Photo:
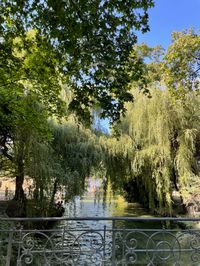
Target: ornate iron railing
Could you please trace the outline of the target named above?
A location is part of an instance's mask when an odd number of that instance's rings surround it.
[[[12,266],[31,265],[71,265],[75,266],[80,265],[86,266],[101,265],[115,266],[135,265],[162,266],[164,265],[175,266],[184,265],[182,266],[200,265],[200,230],[197,228],[200,221],[200,219],[174,218],[133,218],[123,217],[101,218],[86,218],[0,218],[0,265]],[[55,223],[52,229],[41,229],[44,228],[52,228],[52,223]]]

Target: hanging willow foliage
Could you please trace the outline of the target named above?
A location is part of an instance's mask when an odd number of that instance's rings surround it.
[[[50,204],[53,203],[55,194],[61,186],[65,188],[66,196],[67,200],[75,195],[79,195],[84,191],[85,178],[94,173],[99,171],[102,167],[103,154],[100,146],[97,141],[97,138],[92,131],[77,123],[75,119],[70,116],[67,121],[63,121],[60,123],[56,120],[51,119],[50,124],[52,135],[51,141],[45,142],[36,138],[32,138],[28,163],[28,175],[34,179],[34,197],[41,202],[42,201],[50,198]]]
[[[100,165],[103,158],[103,156],[101,148],[98,144],[97,139],[94,133],[89,129],[87,129],[83,126],[75,122],[74,119],[69,119],[66,123],[60,124],[53,122],[53,132],[54,138],[52,146],[60,161],[64,170],[67,174],[68,178],[63,179],[64,184],[68,185],[69,189],[75,187],[76,192],[78,195],[83,188],[84,188],[85,178],[92,174],[95,168],[97,171]],[[74,182],[74,186],[70,186],[72,182]]]
[[[193,91],[189,92],[183,101],[174,101],[167,90],[154,89],[150,89],[151,99],[139,92],[134,92],[135,102],[127,104],[127,114],[118,128],[121,133],[120,138],[101,139],[101,143],[107,147],[108,157],[107,161],[108,173],[113,183],[125,188],[128,194],[128,198],[136,198],[153,209],[158,208],[164,213],[171,213],[173,204],[172,192],[178,189],[182,196],[184,204],[190,202],[192,198],[192,189],[189,189],[192,183],[197,183],[199,178],[198,173],[197,161],[200,155],[198,150],[200,137],[200,97]]]

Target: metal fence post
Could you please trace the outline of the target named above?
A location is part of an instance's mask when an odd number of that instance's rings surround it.
[[[12,248],[13,232],[13,230],[9,232],[8,242],[7,251],[6,262],[6,266],[10,266],[11,264],[10,265],[11,260]]]
[[[103,234],[103,255],[102,266],[104,266],[106,261],[106,225],[104,225]]]
[[[115,266],[116,255],[115,252],[115,222],[116,222],[113,218],[112,223],[112,266]]]

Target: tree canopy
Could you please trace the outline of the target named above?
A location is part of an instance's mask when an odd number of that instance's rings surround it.
[[[177,192],[185,207],[192,206],[197,209],[200,201],[197,191],[199,190],[199,128],[200,124],[199,115],[199,53],[200,49],[199,42],[199,36],[191,30],[178,33],[173,33],[173,41],[165,55],[160,47],[150,48],[146,45],[136,46],[132,53],[135,54],[144,62],[142,76],[147,85],[148,95],[145,95],[136,89],[141,85],[137,82],[130,82],[131,91],[134,96],[134,102],[126,105],[127,111],[126,116],[122,119],[122,123],[117,125],[118,137],[101,138],[102,144],[107,151],[107,173],[111,180],[115,189],[122,189],[129,200],[138,200],[152,209],[157,209],[160,214],[172,214],[174,203],[173,195]]]
[[[180,99],[182,96],[184,100],[184,96],[188,91],[195,90],[199,90],[200,61],[200,35],[195,33],[194,30],[190,29],[182,32],[174,32],[172,35],[172,43],[169,47],[164,58],[164,64],[163,68],[165,75],[165,81],[168,87],[172,91],[173,95]]]
[[[194,203],[194,196],[199,188],[199,168],[198,164],[199,156],[199,129],[200,125],[199,114],[199,97],[192,91],[187,94],[184,104],[174,104],[173,99],[168,91],[162,91],[153,87],[150,91],[151,99],[141,93],[134,93],[135,101],[127,105],[127,114],[118,129],[120,133],[118,139],[112,137],[108,138],[101,138],[101,142],[107,149],[107,175],[109,176],[115,190],[124,188],[126,195],[129,200],[138,200],[148,207],[155,210],[157,208],[160,213],[165,214],[171,213],[173,205],[173,191],[179,191],[185,205],[190,203],[198,205],[198,201]]]
[[[83,187],[84,179],[90,172],[92,167],[97,167],[101,153],[96,151],[95,140],[88,141],[88,135],[85,128],[81,131],[77,122],[70,124],[67,117],[70,113],[65,110],[71,110],[83,120],[88,122],[91,118],[92,108],[98,107],[102,112],[102,117],[109,116],[112,121],[117,121],[125,110],[124,103],[132,98],[128,90],[129,75],[127,71],[127,60],[133,45],[137,42],[136,31],[148,32],[148,9],[153,6],[153,0],[125,1],[101,1],[97,0],[87,1],[58,1],[42,0],[24,1],[2,0],[0,4],[0,87],[0,127],[1,171],[8,168],[16,177],[16,183],[15,200],[24,200],[23,182],[26,174],[32,177],[35,183],[35,197],[42,200],[44,194],[51,190],[53,196],[59,184],[64,184],[61,176],[65,176],[68,181],[68,188],[73,187],[70,176],[81,182],[75,182]],[[135,59],[135,70],[142,66]],[[48,123],[53,119],[58,120],[53,126]],[[62,121],[69,123],[63,127],[58,123]],[[74,97],[68,97],[70,93]],[[70,134],[70,129],[74,135]],[[138,74],[135,79],[139,78]]]
[[[61,85],[61,81],[60,75],[56,67],[57,60],[54,52],[46,40],[37,36],[37,30],[31,30],[25,33],[24,39],[21,37],[17,37],[5,39],[1,44],[0,59],[1,57],[0,71],[1,69],[0,78],[0,122],[0,144],[3,155],[12,160],[8,146],[10,142],[15,141],[20,132],[33,131],[38,133],[43,139],[48,138],[48,127],[44,121],[46,121],[50,115],[54,115],[61,116],[64,111],[64,103],[60,96]]]
[[[2,38],[6,39],[16,37],[21,37],[26,40],[25,33],[31,29],[37,29],[38,33],[38,40],[44,36],[54,48],[57,52],[56,58],[59,59],[59,71],[67,75],[69,81],[73,85],[74,95],[70,107],[77,112],[78,115],[87,118],[90,116],[90,108],[96,104],[100,106],[102,110],[102,116],[110,116],[113,121],[119,119],[120,114],[124,112],[124,102],[131,99],[131,94],[127,93],[127,85],[129,81],[129,77],[124,69],[131,50],[137,39],[135,32],[140,30],[143,32],[149,31],[148,22],[148,9],[154,5],[153,0],[125,1],[104,1],[100,0],[82,1],[49,1],[51,0],[18,1],[2,0],[0,5],[1,21],[0,33]],[[140,66],[136,64],[135,70]]]
[[[2,0],[0,6],[0,130],[1,170],[16,176],[16,188],[15,199],[19,200],[24,198],[23,183],[26,174],[34,179],[34,198],[42,202],[50,194],[50,206],[59,187],[64,185],[70,195],[81,193],[84,188],[85,177],[96,171],[105,173],[110,179],[115,190],[125,191],[127,198],[131,199],[133,195],[151,208],[157,208],[166,213],[172,213],[174,191],[179,192],[183,203],[188,206],[199,186],[199,164],[200,131],[199,108],[200,37],[192,30],[173,34],[172,43],[166,52],[159,46],[152,48],[145,44],[137,45],[137,31],[148,32],[148,9],[154,6],[152,0],[125,1],[113,0],[68,1],[36,0],[29,1],[17,0]],[[116,125],[118,136],[102,136],[85,127],[80,121],[91,122],[91,114],[97,110],[101,117],[109,117],[111,122]],[[121,119],[122,123],[115,123]],[[193,183],[195,188],[191,189]]]

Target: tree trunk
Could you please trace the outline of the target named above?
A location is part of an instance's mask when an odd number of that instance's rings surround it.
[[[172,179],[174,187],[176,191],[179,191],[178,185],[177,180],[178,182],[177,177],[176,171],[174,166],[172,169]]]
[[[24,202],[25,200],[25,194],[23,189],[24,177],[24,166],[23,157],[23,153],[21,153],[18,157],[16,161],[16,182],[15,193],[14,200],[21,202]]]
[[[41,204],[43,202],[44,198],[44,188],[41,182],[40,187],[40,191],[39,189],[40,195],[40,197],[39,197]]]
[[[171,149],[173,162],[174,162],[176,157],[179,146],[178,137],[178,133],[176,129],[174,127],[173,129],[171,139]],[[176,191],[179,191],[178,182],[178,178],[176,169],[175,164],[175,162],[172,168],[172,180],[174,187]]]
[[[15,193],[14,200],[20,201],[24,201],[25,197],[24,190],[23,190],[24,174],[18,174],[20,175],[16,175],[16,184]]]
[[[58,179],[55,179],[55,180],[52,193],[51,197],[50,206],[54,203],[54,198],[57,191],[58,181]]]
[[[16,176],[16,184],[14,200],[16,206],[15,215],[17,217],[22,217],[26,216],[26,199],[25,194],[23,189],[24,177],[24,165],[23,160],[19,161],[18,160],[17,171],[18,169]]]

